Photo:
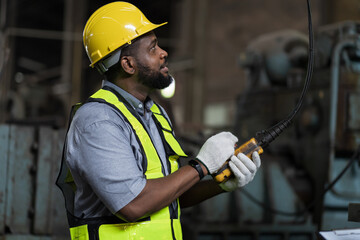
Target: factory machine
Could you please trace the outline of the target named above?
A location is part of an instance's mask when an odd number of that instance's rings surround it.
[[[357,211],[348,205],[360,206],[360,164],[358,150],[360,142],[360,23],[349,21],[318,28],[315,33],[315,65],[311,84],[300,111],[292,123],[262,154],[262,166],[253,181],[242,189],[227,195],[220,195],[201,204],[187,221],[193,239],[290,239],[316,239],[315,234],[319,231],[360,227]],[[261,129],[267,129],[285,118],[294,108],[298,101],[302,90],[307,69],[308,55],[308,39],[306,35],[294,30],[284,30],[263,35],[252,41],[239,58],[239,64],[246,72],[246,88],[237,98],[237,110],[233,133],[239,137],[239,143],[245,143]],[[196,227],[191,227],[192,221],[196,221]]]
[[[359,143],[359,131],[360,127],[359,114],[360,106],[359,91],[360,41],[359,37],[360,25],[356,22],[343,22],[333,25],[325,26],[318,29],[315,34],[315,58],[316,62],[311,86],[307,94],[300,113],[294,121],[292,127],[284,132],[269,148],[263,156],[266,171],[273,172],[275,167],[281,170],[278,175],[272,175],[263,183],[269,186],[266,194],[267,198],[260,199],[272,214],[308,220],[318,228],[322,230],[338,228],[355,227],[360,224],[348,222],[348,203],[359,201],[360,181],[359,162],[351,165],[347,171],[337,182],[333,187],[326,192],[328,186],[341,172],[356,153]],[[307,39],[301,33],[294,31],[281,31],[262,36],[249,45],[245,54],[241,55],[239,63],[248,72],[247,90],[239,96],[237,104],[236,134],[245,141],[259,129],[265,129],[282,119],[295,105],[301,91],[306,70],[307,52]],[[283,177],[289,184],[289,188],[279,188],[269,185],[272,181],[277,181]],[[286,204],[292,204],[294,209],[286,208]]]

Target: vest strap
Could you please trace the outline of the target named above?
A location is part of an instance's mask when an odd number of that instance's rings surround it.
[[[170,124],[166,118],[165,118],[157,104],[154,103],[151,109],[155,117],[160,124],[162,128],[162,132],[164,136],[166,141],[172,149],[176,154],[177,155],[183,157],[187,157],[187,156],[182,149],[179,143],[173,134],[173,130]]]

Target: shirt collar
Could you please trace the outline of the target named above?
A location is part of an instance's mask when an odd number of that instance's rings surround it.
[[[145,101],[145,106],[144,105],[142,102],[132,95],[118,86],[106,80],[103,80],[102,87],[106,86],[110,87],[120,94],[136,111],[142,115],[144,114],[144,106],[145,108],[145,110],[150,111],[150,109],[153,105],[154,104],[153,100],[148,97],[147,98]]]

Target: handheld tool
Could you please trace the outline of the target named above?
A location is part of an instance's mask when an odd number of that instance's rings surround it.
[[[308,22],[309,45],[308,52],[308,61],[306,78],[302,92],[298,102],[295,108],[287,118],[281,121],[268,129],[257,132],[255,138],[252,138],[248,141],[236,149],[234,154],[237,155],[240,153],[244,153],[246,155],[251,158],[253,152],[257,150],[259,154],[263,154],[263,148],[265,148],[277,137],[291,124],[294,117],[299,111],[301,107],[306,93],[310,84],[312,75],[314,62],[313,37],[311,11],[310,1],[307,0]],[[216,182],[221,183],[227,181],[232,175],[228,162],[231,160],[227,160],[221,169],[217,173],[213,174],[213,177]]]

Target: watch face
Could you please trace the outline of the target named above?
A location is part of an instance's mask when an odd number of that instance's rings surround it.
[[[195,166],[199,165],[199,163],[198,162],[194,160],[190,160],[189,163],[190,165],[194,167]]]

